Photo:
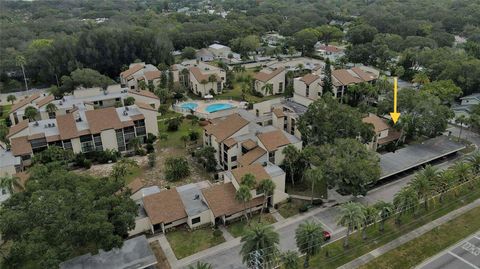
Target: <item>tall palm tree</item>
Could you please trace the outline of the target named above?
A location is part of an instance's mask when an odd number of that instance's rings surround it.
[[[459,181],[453,169],[449,169],[442,171],[438,176],[438,182],[435,186],[435,189],[438,194],[439,192],[439,199],[442,204],[444,197],[447,193],[448,190],[452,187],[456,186]],[[453,188],[452,190],[455,197],[458,195],[458,190],[457,188]]]
[[[473,172],[473,173],[477,174],[480,173],[480,152],[477,152],[467,158],[467,160],[469,163]]]
[[[428,210],[428,200],[432,191],[432,185],[433,181],[429,181],[429,179],[422,173],[423,171],[419,173],[414,177],[414,178],[409,184],[410,187],[415,191],[417,195],[419,200],[423,200],[425,208],[425,210]]]
[[[393,204],[382,201],[378,201],[374,206],[378,211],[379,214],[378,215],[380,219],[380,224],[379,231],[383,232],[384,230],[385,225],[385,221],[391,216],[394,210]]]
[[[11,94],[7,96],[7,101],[10,102],[11,102],[12,106],[13,104],[17,99],[15,95]]]
[[[462,114],[455,118],[455,122],[459,124],[460,124],[460,129],[458,139],[460,141],[464,125],[465,124],[468,122],[468,118],[464,115]]]
[[[263,179],[259,184],[258,189],[263,193],[264,197],[264,199],[260,214],[259,221],[260,222],[261,222],[261,218],[264,210],[267,206],[269,197],[271,197],[273,194],[276,187],[276,184],[270,179]]]
[[[261,257],[262,264],[262,268],[269,268],[273,267],[273,263],[276,261],[276,257],[278,253],[279,235],[278,233],[274,231],[273,227],[269,225],[256,225],[251,229],[247,230],[246,234],[242,236],[241,241],[243,244],[240,253],[242,255],[242,259],[243,263],[248,264],[252,262],[255,257]]]
[[[26,58],[22,55],[17,55],[15,59],[15,64],[20,67],[21,67],[24,79],[25,87],[26,91],[28,91],[28,86],[25,71],[24,67],[26,64]]]
[[[362,231],[362,236],[363,240],[366,240],[367,238],[367,233],[366,231],[368,226],[372,224],[376,223],[379,218],[379,211],[376,207],[372,206],[365,206],[362,208],[364,215],[364,219]]]
[[[408,186],[403,188],[400,191],[395,194],[393,202],[396,212],[396,218],[395,220],[397,224],[400,224],[400,216],[404,214],[408,211],[415,213],[418,205],[418,196],[415,190]]]
[[[192,269],[213,269],[212,265],[207,263],[201,262],[199,260],[195,266],[191,265],[187,268]]]
[[[454,164],[452,168],[457,177],[460,182],[465,182],[469,180],[470,178],[470,164],[465,162],[459,162],[455,164]]]
[[[49,116],[53,114],[58,110],[56,105],[54,103],[50,103],[46,105],[46,110],[49,115]]]
[[[343,246],[346,248],[348,247],[348,241],[351,230],[352,231],[357,227],[362,226],[364,218],[365,218],[364,213],[360,204],[352,202],[344,203],[340,208],[340,217],[337,224],[347,227],[347,231]]]
[[[320,224],[316,223],[312,221],[307,221],[302,223],[301,223],[295,232],[296,243],[298,248],[300,252],[306,255],[305,261],[305,265],[309,266],[308,264],[310,257],[318,253],[319,252],[324,241],[323,238],[323,230]]]
[[[307,181],[311,183],[311,204],[313,204],[314,197],[314,193],[315,187],[322,183],[324,180],[324,175],[322,170],[318,167],[310,169],[308,169],[305,173],[305,177]]]
[[[244,208],[244,216],[248,223],[249,219],[247,215],[247,203],[252,199],[252,195],[249,187],[245,185],[240,185],[239,189],[236,192],[235,198],[237,201],[242,203]]]
[[[38,110],[34,107],[33,106],[29,106],[25,109],[24,113],[25,117],[29,119],[30,122],[35,121],[38,114]]]
[[[246,173],[241,179],[241,185],[245,185],[246,186],[250,189],[251,189],[255,188],[257,184],[256,179],[254,175],[250,173]]]
[[[297,252],[289,250],[283,253],[282,252],[281,260],[283,264],[283,268],[288,269],[298,269],[299,267],[299,256]]]
[[[300,151],[294,146],[290,144],[281,151],[284,155],[284,161],[283,161],[285,165],[288,169],[290,174],[292,186],[294,186],[294,177],[296,170],[295,168],[298,161],[300,157]]]

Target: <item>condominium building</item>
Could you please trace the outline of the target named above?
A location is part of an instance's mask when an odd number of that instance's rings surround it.
[[[253,86],[255,91],[261,93],[265,96],[274,95],[282,93],[285,91],[285,75],[286,75],[284,67],[279,67],[274,69],[266,68],[259,72],[254,75],[254,79]]]
[[[202,97],[212,94],[218,94],[222,92],[226,81],[226,71],[214,65],[199,61],[189,60],[190,61],[185,61],[180,64],[176,64],[172,66],[172,70],[174,82],[177,82],[191,90],[193,93]]]
[[[138,85],[140,81],[145,81],[146,85],[152,84],[156,87],[160,83],[161,71],[158,70],[158,68],[151,64],[147,64],[143,62],[139,63],[131,63],[128,69],[120,73],[120,78],[121,84],[131,90],[138,90]]]

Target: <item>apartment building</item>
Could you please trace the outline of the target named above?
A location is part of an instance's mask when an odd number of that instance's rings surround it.
[[[159,98],[154,94],[145,90],[130,90],[122,88],[120,84],[108,86],[106,90],[100,87],[90,88],[79,88],[74,91],[73,95],[68,95],[56,100],[53,95],[40,94],[36,94],[21,100],[13,105],[9,115],[12,125],[15,125],[22,121],[27,119],[25,115],[25,109],[28,107],[34,107],[38,112],[37,116],[35,120],[42,120],[53,119],[58,116],[67,114],[77,110],[90,110],[102,108],[113,107],[123,104],[125,99],[132,96],[137,102],[151,106],[151,108],[158,109],[160,102]],[[47,109],[49,104],[53,104],[56,110],[51,112]]]
[[[265,96],[275,95],[285,92],[285,67],[279,67],[274,69],[267,68],[255,74],[253,84],[254,90],[261,93]]]
[[[369,124],[373,125],[373,128],[375,132],[375,136],[373,136],[371,142],[367,143],[367,147],[372,150],[377,151],[381,147],[393,142],[397,141],[401,137],[401,133],[391,127],[387,124],[386,120],[381,118],[375,114],[369,113],[369,115],[363,118],[362,121]]]
[[[138,90],[138,83],[143,80],[147,85],[152,84],[156,86],[160,83],[161,71],[159,71],[157,67],[151,64],[147,64],[143,62],[139,63],[134,63],[130,64],[128,69],[120,73],[120,80],[122,85],[131,90]]]
[[[222,92],[226,81],[226,71],[214,65],[199,61],[189,60],[172,66],[172,70],[174,82],[179,83],[190,89],[193,93],[202,97],[212,94],[218,94]]]
[[[112,107],[92,110],[84,110],[78,109],[52,119],[39,120],[34,122],[24,120],[11,127],[7,136],[10,142],[12,155],[21,158],[23,164],[29,165],[29,161],[32,155],[45,149],[50,146],[57,146],[71,150],[75,153],[86,152],[109,149],[124,152],[130,149],[129,143],[133,138],[138,137],[143,140],[149,132],[158,135],[157,115],[157,111],[150,106],[142,103],[129,106],[116,108]]]
[[[321,76],[311,73],[303,76],[304,77],[295,78],[293,81],[294,92],[293,99],[296,102],[302,105],[307,107],[314,101],[321,97],[323,93],[323,85],[322,81]]]
[[[266,165],[268,162],[276,165],[281,165],[284,159],[283,150],[287,145],[293,145],[301,150],[302,144],[301,140],[281,129],[280,130],[272,126],[262,126],[254,122],[249,121],[237,113],[224,117],[211,120],[210,124],[204,127],[204,145],[213,147],[216,151],[215,157],[219,168],[226,171],[234,169],[238,167],[247,166],[256,163]]]
[[[332,71],[332,83],[334,87],[334,93],[335,97],[339,98],[343,98],[344,95],[348,86],[360,83],[375,83],[379,76],[379,71],[373,68],[366,66],[357,66],[359,67],[354,67],[350,69],[338,69]]]

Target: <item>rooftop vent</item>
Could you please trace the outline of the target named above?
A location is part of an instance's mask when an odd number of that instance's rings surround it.
[[[200,195],[199,194],[195,194],[194,199],[195,200],[196,200],[200,199]]]
[[[125,110],[124,109],[123,114],[124,116],[128,116],[128,112]]]

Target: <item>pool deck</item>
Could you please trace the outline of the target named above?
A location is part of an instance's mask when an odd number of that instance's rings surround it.
[[[181,113],[185,114],[190,114],[190,110],[180,107],[185,104],[193,103],[198,105],[194,110],[196,115],[200,117],[209,118],[215,118],[223,116],[234,113],[242,106],[241,102],[230,100],[203,100],[199,101],[195,100],[188,100],[190,101],[180,102],[174,105],[174,110]],[[232,106],[231,108],[223,109],[213,112],[209,112],[205,109],[209,106],[216,104],[228,104]]]

